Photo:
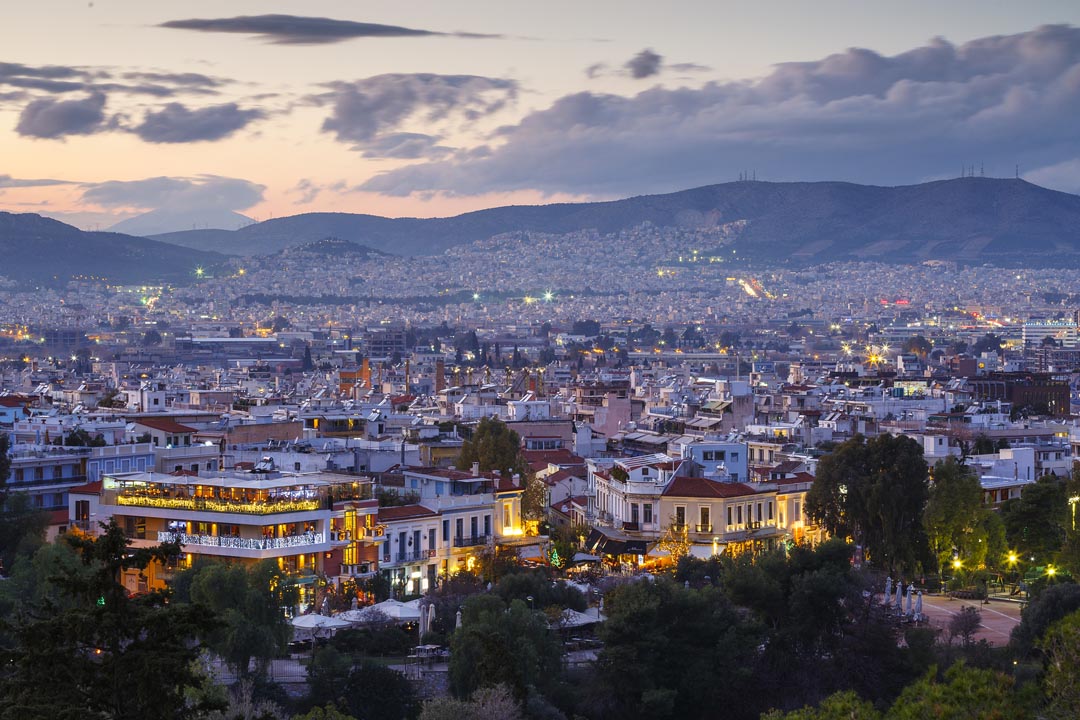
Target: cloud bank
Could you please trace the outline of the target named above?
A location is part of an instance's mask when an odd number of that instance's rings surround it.
[[[266,187],[247,180],[213,175],[203,175],[194,177],[158,177],[132,181],[111,181],[83,184],[82,202],[110,209],[130,208],[144,210],[163,208],[179,211],[192,210],[217,210],[240,211],[251,207],[262,201]]]
[[[447,36],[479,39],[496,38],[501,36],[465,32],[445,33],[413,28],[319,17],[298,16],[282,14],[265,15],[225,18],[173,20],[163,23],[158,27],[194,31],[253,35],[276,44],[306,45],[335,43],[356,38],[373,38]]]
[[[385,74],[350,82],[328,83],[329,91],[311,99],[316,103],[330,105],[331,112],[322,125],[322,131],[333,134],[338,141],[349,144],[369,157],[417,158],[443,156],[451,149],[439,144],[441,137],[432,134],[405,131],[402,126],[410,121],[424,124],[425,129],[462,121],[471,122],[498,112],[516,99],[518,86],[513,80],[464,75],[411,74]]]
[[[837,179],[894,184],[959,174],[961,165],[984,163],[988,171],[1010,176],[1016,162],[1029,169],[1057,166],[1059,174],[1080,170],[1080,138],[1075,119],[1080,113],[1080,29],[1056,24],[1013,35],[985,37],[958,46],[941,39],[892,57],[857,47],[816,61],[778,65],[769,75],[757,81],[709,83],[699,88],[653,88],[630,97],[588,92],[570,94],[498,132],[501,142],[392,170],[367,180],[361,189],[393,195],[429,192],[472,194],[529,189],[596,196],[661,191],[734,179],[740,169],[755,168],[760,179]]]
[[[131,130],[144,141],[154,143],[185,143],[222,140],[256,120],[266,117],[259,109],[242,109],[235,102],[193,110],[180,103],[170,103],[160,110],[147,112],[141,124]]]

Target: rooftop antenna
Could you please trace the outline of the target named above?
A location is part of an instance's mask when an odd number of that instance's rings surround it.
[[[1019,179],[1019,164],[1016,164],[1015,169],[1015,178],[1018,179]]]
[[[985,177],[984,172],[984,165],[981,161],[980,166],[980,177]]]

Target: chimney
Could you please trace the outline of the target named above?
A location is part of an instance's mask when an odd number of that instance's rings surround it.
[[[512,475],[512,480],[514,487],[522,487],[520,474],[516,473]]]
[[[473,462],[471,470],[473,477],[478,477],[480,473],[480,469],[479,462]]]
[[[445,361],[441,358],[436,361],[435,372],[435,392],[438,393],[445,389],[446,385],[445,378]]]

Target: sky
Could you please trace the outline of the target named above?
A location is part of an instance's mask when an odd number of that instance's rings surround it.
[[[744,171],[768,181],[842,181],[895,185],[959,176],[965,166],[995,177],[1015,176],[1070,193],[1080,191],[1080,2],[998,2],[712,1],[547,0],[543,3],[435,0],[344,2],[184,2],[38,0],[7,4],[0,27],[0,211],[38,212],[93,230],[157,208],[192,218],[233,211],[258,220],[319,210],[395,216],[444,216],[491,206],[624,197],[736,180]]]

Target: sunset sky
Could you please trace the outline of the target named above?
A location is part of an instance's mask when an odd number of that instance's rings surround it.
[[[1054,2],[662,2],[609,1],[471,2],[161,2],[42,0],[6,3],[0,27],[0,210],[43,213],[85,227],[101,227],[157,207],[183,211],[233,210],[257,219],[315,211],[344,211],[396,216],[446,215],[495,205],[628,196],[730,181],[748,169],[764,180],[829,180],[897,184],[957,176],[965,164],[999,177],[1020,173],[1031,181],[1075,193],[1080,185],[1080,2]]]

